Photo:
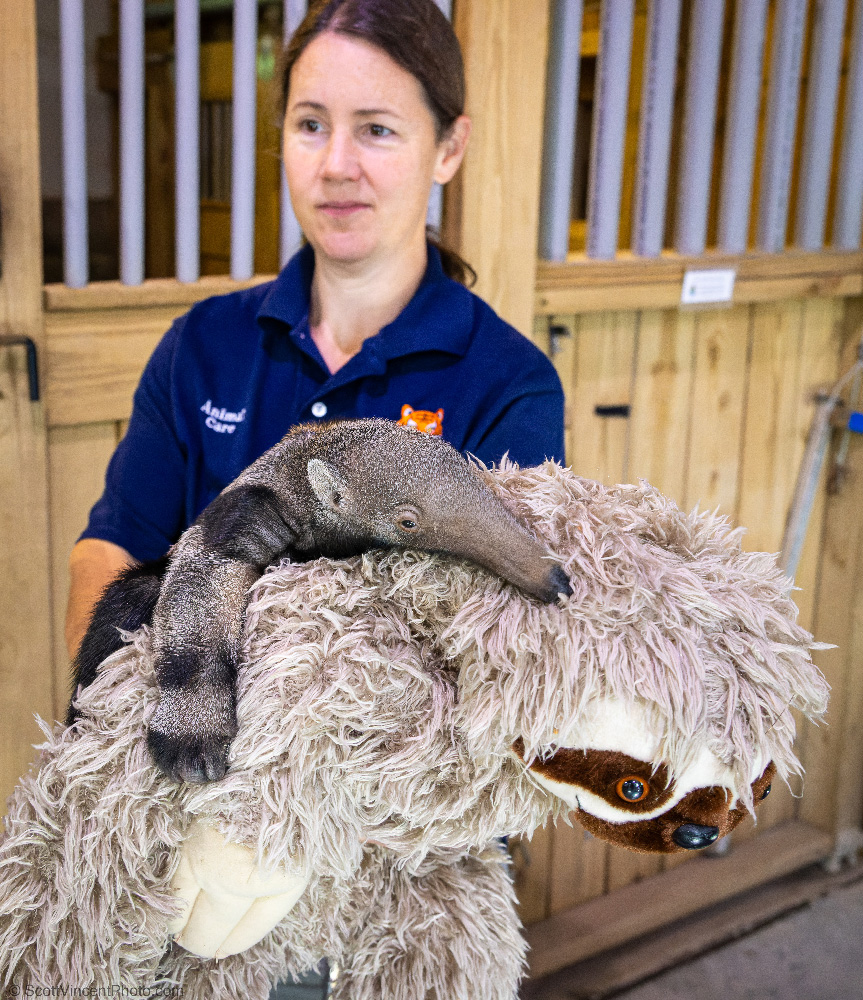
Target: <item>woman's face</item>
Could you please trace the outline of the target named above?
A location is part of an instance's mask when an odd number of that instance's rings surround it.
[[[344,263],[381,259],[407,250],[423,239],[427,204],[432,182],[447,183],[461,162],[470,129],[469,119],[460,117],[450,135],[438,144],[435,133],[435,119],[425,103],[420,83],[375,46],[327,31],[311,42],[292,68],[283,142],[284,164],[294,210],[305,235],[317,253]]]

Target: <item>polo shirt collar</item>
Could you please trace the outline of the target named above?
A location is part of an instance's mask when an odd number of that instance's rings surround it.
[[[438,249],[428,243],[428,262],[425,274],[413,297],[397,318],[364,344],[362,348],[385,360],[427,350],[438,350],[461,356],[467,353],[473,327],[473,301],[468,290],[445,275]],[[314,267],[314,250],[306,244],[288,263],[276,278],[258,310],[256,319],[274,319],[287,326],[290,332],[305,330],[308,325],[311,286]]]

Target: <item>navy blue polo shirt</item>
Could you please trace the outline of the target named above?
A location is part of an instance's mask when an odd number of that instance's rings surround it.
[[[473,454],[489,465],[507,453],[522,466],[539,464],[547,457],[563,461],[563,393],[555,369],[538,348],[501,319],[481,299],[443,273],[439,252],[430,246],[427,270],[414,296],[397,319],[363,343],[360,353],[331,375],[310,336],[309,305],[315,254],[309,246],[299,252],[273,282],[203,301],[174,323],[149,360],[137,389],[128,431],[109,463],[104,493],[93,509],[84,535],[115,542],[141,561],[161,556],[203,509],[233,479],[296,424],[320,419],[380,417],[398,420],[405,404],[418,410],[443,411],[442,436],[460,451]]]

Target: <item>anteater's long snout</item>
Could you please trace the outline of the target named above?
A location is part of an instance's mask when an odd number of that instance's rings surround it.
[[[569,578],[561,566],[554,564],[549,573],[549,596],[541,598],[548,604],[560,597],[570,596],[572,592]]]
[[[519,571],[522,567],[515,567],[511,573],[497,571],[502,576],[527,593],[545,603],[553,603],[561,597],[571,596],[572,590],[569,578],[560,565],[551,562],[547,551],[543,549],[541,574],[538,578],[535,574],[529,571],[522,576]]]
[[[469,539],[462,538],[464,555],[500,576],[530,595],[546,603],[552,603],[562,596],[569,596],[572,592],[569,578],[560,565],[554,561],[548,549],[536,539],[510,514],[506,519],[497,520],[492,528],[487,518],[484,530],[471,533]]]

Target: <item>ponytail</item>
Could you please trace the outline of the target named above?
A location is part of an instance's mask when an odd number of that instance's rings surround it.
[[[437,249],[440,255],[443,269],[447,277],[463,285],[468,288],[472,288],[476,284],[477,274],[470,264],[465,261],[458,253],[444,244],[434,227],[426,226],[426,237],[429,243]]]

